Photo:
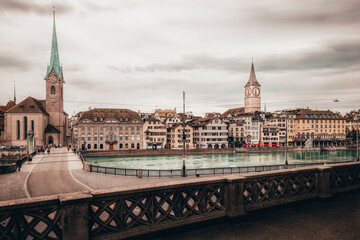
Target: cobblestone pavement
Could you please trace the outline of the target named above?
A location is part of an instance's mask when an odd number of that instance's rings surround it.
[[[15,199],[21,198],[25,198],[27,197],[25,189],[25,184],[26,180],[30,173],[38,162],[43,159],[45,155],[39,154],[41,155],[35,155],[32,161],[33,162],[26,162],[22,165],[21,170],[22,171],[18,171],[11,173],[4,174],[0,174],[0,201],[10,200]]]

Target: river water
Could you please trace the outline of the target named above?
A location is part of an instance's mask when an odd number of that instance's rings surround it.
[[[235,167],[242,166],[275,165],[282,165],[285,161],[285,156],[284,152],[276,152],[272,153],[242,153],[220,154],[213,154],[191,155],[186,156],[186,166],[188,169],[209,168]],[[182,156],[178,155],[153,155],[149,156],[129,156],[107,157],[87,157],[87,162],[102,166],[111,167],[134,169],[181,169],[182,165]],[[288,160],[289,164],[300,163],[331,162],[354,161],[356,158],[356,151],[341,150],[339,151],[329,151],[307,152],[288,152]]]

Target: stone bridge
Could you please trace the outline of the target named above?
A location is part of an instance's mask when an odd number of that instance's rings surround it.
[[[360,162],[348,163],[265,172],[185,180],[176,182],[159,184],[149,187],[133,187],[66,194],[0,202],[0,239],[11,239],[119,239],[138,236],[149,233],[225,217],[232,218],[245,215],[253,211],[303,200],[331,198],[335,194],[360,189]]]

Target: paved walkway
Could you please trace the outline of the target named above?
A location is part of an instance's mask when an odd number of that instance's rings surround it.
[[[31,172],[36,165],[44,156],[45,155],[37,155],[33,158],[32,162],[26,162],[22,165],[20,173],[19,171],[11,173],[4,174],[0,174],[0,201],[2,201],[16,199],[29,197],[27,194],[26,187],[25,183],[27,182],[27,178],[29,177]]]
[[[86,187],[80,184],[71,176],[71,172],[69,170],[69,161],[78,161],[76,157],[72,154],[67,152],[65,148],[63,149],[59,149],[53,148],[50,154],[45,154],[43,158],[38,162],[32,171],[28,179],[26,186],[30,196],[33,197],[51,195],[84,191],[88,190]]]
[[[50,154],[39,154],[34,157],[31,163],[25,162],[20,171],[12,173],[0,175],[0,201],[10,200],[22,198],[61,194],[65,193],[122,187],[148,185],[172,181],[180,181],[185,179],[180,177],[168,178],[138,178],[130,176],[122,176],[108,175],[100,173],[92,173],[82,170],[82,164],[78,156],[71,152],[68,152],[66,148],[52,148]],[[187,177],[186,179],[195,178],[193,177]]]

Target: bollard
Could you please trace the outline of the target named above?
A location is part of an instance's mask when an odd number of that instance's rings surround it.
[[[138,178],[142,178],[142,169],[138,169]]]

